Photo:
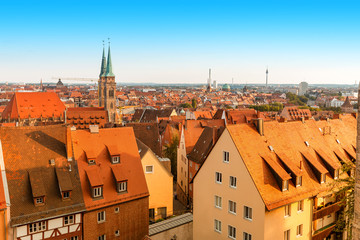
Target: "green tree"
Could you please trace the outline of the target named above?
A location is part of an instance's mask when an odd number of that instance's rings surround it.
[[[335,193],[336,197],[341,203],[343,210],[340,214],[336,223],[335,232],[347,232],[346,240],[352,240],[352,224],[354,216],[354,204],[355,198],[354,194],[355,184],[355,180],[354,175],[355,171],[355,167],[353,163],[347,164],[346,163],[342,165],[342,171],[347,173],[349,175],[344,178],[339,178],[333,182],[332,187],[334,193]]]
[[[171,173],[172,173],[174,177],[174,182],[177,178],[177,149],[179,142],[179,138],[176,134],[172,139],[171,142],[167,145],[165,145],[164,154],[164,156],[170,159],[171,163]]]
[[[196,108],[197,106],[197,102],[195,98],[192,99],[192,105],[191,103],[192,107],[192,108]]]
[[[181,108],[192,108],[192,105],[188,103],[183,103],[178,106]]]

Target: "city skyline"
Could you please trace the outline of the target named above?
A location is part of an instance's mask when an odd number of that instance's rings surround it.
[[[303,81],[313,84],[325,83],[334,84],[353,84],[360,79],[357,69],[360,64],[358,43],[360,36],[355,30],[360,23],[356,15],[360,5],[353,1],[265,1],[244,2],[224,1],[156,1],[126,1],[102,3],[97,1],[75,2],[68,1],[52,2],[39,1],[33,2],[16,1],[0,3],[0,20],[3,24],[0,40],[0,70],[2,74],[0,82],[31,82],[50,81],[52,77],[99,77],[102,49],[102,41],[110,37],[114,72],[119,82],[132,83],[206,83],[208,69],[212,68],[212,78],[220,84],[231,83],[234,77],[234,84],[265,84],[265,70],[269,67],[269,84],[297,84]]]

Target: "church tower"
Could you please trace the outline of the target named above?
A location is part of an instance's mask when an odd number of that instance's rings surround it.
[[[104,107],[108,112],[109,118],[109,122],[115,123],[116,117],[116,99],[115,95],[116,91],[116,87],[115,76],[112,71],[112,65],[110,49],[110,45],[109,44],[107,63],[105,77],[105,86],[104,103]]]
[[[105,88],[105,83],[106,65],[105,48],[105,46],[103,46],[103,52],[101,65],[101,69],[99,77],[98,86],[98,103],[99,107],[104,107]]]

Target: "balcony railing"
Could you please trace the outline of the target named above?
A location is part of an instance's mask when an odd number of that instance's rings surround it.
[[[312,240],[321,240],[325,238],[330,235],[333,230],[335,227],[335,223],[332,223],[322,228],[315,231],[313,235]]]
[[[313,214],[313,220],[316,220],[326,216],[332,213],[339,211],[341,208],[341,202],[336,202],[336,203],[329,205],[320,209],[314,209]]]

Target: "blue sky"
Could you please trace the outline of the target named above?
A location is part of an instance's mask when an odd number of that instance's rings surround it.
[[[360,80],[360,15],[360,2],[344,0],[330,0],[236,1],[221,0],[215,1],[188,0],[146,1],[131,0],[125,1],[32,1],[0,0],[0,82],[39,82],[41,78],[46,82],[53,81],[51,77],[97,77],[99,73],[103,39],[111,38],[113,68],[118,82],[197,83],[206,82],[208,69],[212,67],[213,77],[220,83],[230,83],[233,77],[235,83],[263,83],[265,78],[265,68],[269,65],[269,82],[274,83],[298,83],[305,80],[311,83],[353,83]]]

